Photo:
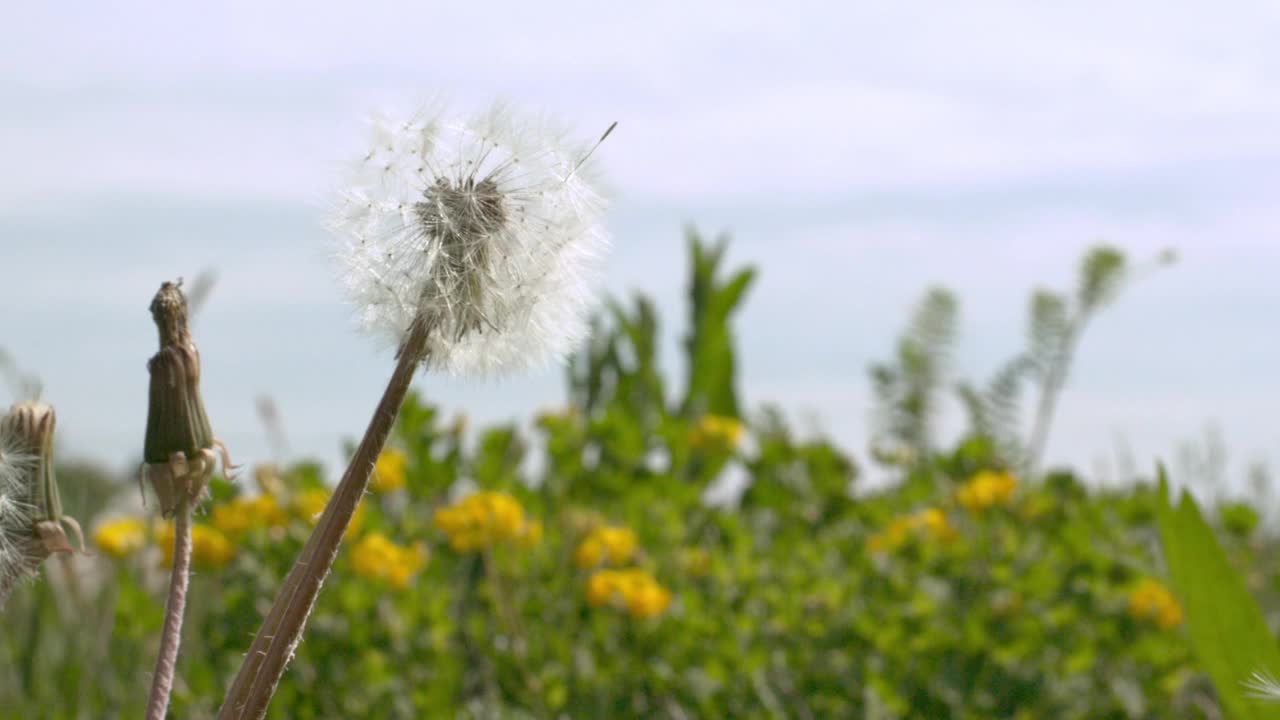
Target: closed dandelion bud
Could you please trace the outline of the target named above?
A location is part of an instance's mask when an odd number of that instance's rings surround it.
[[[216,465],[215,448],[221,450],[224,468],[229,465],[224,449],[214,436],[200,394],[200,356],[189,331],[187,301],[178,284],[164,282],[153,300],[150,309],[159,332],[160,349],[148,362],[150,377],[149,406],[144,448],[144,474],[152,485],[165,516],[171,516],[181,502],[195,502],[203,491]]]
[[[17,582],[33,575],[40,563],[53,553],[73,551],[62,523],[71,528],[82,550],[84,546],[80,527],[74,519],[62,515],[60,499],[56,483],[52,453],[56,418],[53,408],[44,403],[23,402],[14,405],[0,423],[0,604]]]

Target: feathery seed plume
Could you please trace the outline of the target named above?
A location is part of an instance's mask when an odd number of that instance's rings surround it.
[[[72,518],[62,515],[60,499],[54,473],[52,447],[56,418],[52,407],[41,402],[25,401],[13,405],[7,415],[0,419],[0,605],[17,583],[33,575],[41,562],[55,552],[73,552],[63,523],[70,527],[83,550],[83,537],[78,523]]]
[[[1261,670],[1255,672],[1246,680],[1241,683],[1247,691],[1246,695],[1254,699],[1275,703],[1280,701],[1280,682],[1269,671]]]
[[[429,328],[425,365],[457,375],[492,375],[566,355],[582,334],[602,251],[608,240],[603,221],[604,204],[586,161],[594,148],[573,144],[546,122],[521,118],[499,105],[488,112],[459,120],[436,111],[405,121],[376,120],[370,151],[359,163],[329,222],[340,242],[339,255],[347,288],[366,329],[400,343],[415,320]]]

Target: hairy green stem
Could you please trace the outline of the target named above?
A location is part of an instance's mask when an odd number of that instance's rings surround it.
[[[190,573],[190,563],[192,547],[191,526],[191,503],[185,498],[179,502],[174,519],[174,548],[173,563],[161,637],[161,642],[146,711],[146,720],[164,720],[170,699],[178,655]]]

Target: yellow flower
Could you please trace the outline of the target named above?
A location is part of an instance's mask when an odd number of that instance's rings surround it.
[[[575,552],[575,563],[579,568],[588,569],[606,562],[615,566],[624,564],[634,556],[638,546],[637,538],[632,530],[625,528],[604,526],[593,530],[579,545]]]
[[[927,508],[916,514],[915,519],[917,528],[923,530],[931,539],[946,541],[953,539],[957,533],[947,520],[945,513],[936,508]]]
[[[485,491],[468,496],[456,504],[438,509],[433,516],[434,526],[447,536],[451,548],[458,552],[466,552],[487,548],[504,541],[515,541],[526,546],[531,542],[535,545],[541,534],[541,525],[534,529],[526,519],[522,507],[511,495],[502,492]]]
[[[313,526],[316,525],[332,494],[329,490],[321,488],[311,488],[300,492],[292,499],[292,507],[296,516]],[[357,506],[346,531],[343,537],[348,540],[358,534],[363,525],[365,509],[362,501]]]
[[[271,528],[286,526],[288,520],[287,516],[279,504],[278,500],[273,495],[261,495],[249,501],[247,509],[255,524]]]
[[[371,487],[375,492],[384,493],[391,492],[404,486],[406,479],[406,469],[407,459],[404,453],[395,449],[389,449],[382,452],[376,463],[371,480]]]
[[[671,600],[671,593],[657,582],[648,572],[638,569],[615,570],[605,569],[594,572],[588,579],[586,587],[586,598],[589,605],[593,607],[612,605],[625,609],[635,618],[650,618],[659,615],[667,609]]]
[[[227,503],[213,507],[211,520],[214,527],[230,536],[237,536],[252,528],[259,527],[281,527],[286,524],[287,518],[275,498],[269,495],[261,495],[251,498],[239,496]]]
[[[650,618],[659,615],[665,611],[671,602],[671,592],[652,581],[635,589],[625,598],[628,611],[636,618]]]
[[[997,505],[1004,505],[1008,503],[1018,483],[1013,475],[1007,472],[982,471],[959,488],[956,495],[958,503],[971,512],[980,512]]]
[[[1162,629],[1171,629],[1181,624],[1184,610],[1170,591],[1157,581],[1147,578],[1139,582],[1130,592],[1128,600],[1128,611],[1130,616],[1136,620],[1149,622]]]
[[[242,498],[238,497],[226,504],[215,506],[212,511],[211,519],[214,526],[221,531],[229,535],[237,535],[249,529],[252,525],[252,519],[245,510],[245,503]]]
[[[586,589],[587,602],[593,607],[599,607],[609,602],[614,594],[614,584],[613,571],[603,570],[592,574],[588,579]]]
[[[236,548],[223,533],[213,527],[202,524],[197,524],[192,529],[192,561],[197,567],[218,568],[225,566],[236,554]]]
[[[116,558],[122,558],[130,555],[141,549],[145,544],[145,525],[142,519],[134,517],[128,517],[111,520],[100,524],[95,530],[93,536],[94,543],[105,553]]]
[[[712,449],[722,451],[729,451],[737,448],[744,434],[744,428],[740,421],[732,417],[709,414],[703,416],[691,430],[689,436],[689,442],[692,447],[700,449]]]
[[[419,543],[411,547],[398,546],[381,533],[373,532],[361,539],[352,550],[352,566],[357,575],[382,582],[396,589],[405,589],[420,570],[425,566],[427,559],[427,549]]]
[[[872,534],[866,541],[866,549],[872,553],[891,552],[903,546],[914,537],[922,535],[932,540],[941,541],[949,541],[955,538],[957,534],[942,511],[936,508],[927,508],[913,514],[896,517],[882,531]]]
[[[898,517],[893,520],[882,530],[870,536],[866,544],[868,551],[874,553],[889,552],[897,549],[906,543],[913,528],[910,517]]]
[[[192,528],[192,563],[197,567],[215,569],[225,566],[236,555],[236,548],[226,536],[217,528],[203,524],[195,524]],[[164,567],[171,567],[173,563],[174,547],[174,526],[172,521],[160,521],[155,527],[154,540],[162,552]]]

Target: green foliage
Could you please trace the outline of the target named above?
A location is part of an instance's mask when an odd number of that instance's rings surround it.
[[[1090,313],[1113,300],[1123,280],[1126,268],[1126,258],[1122,252],[1110,246],[1103,245],[1092,248],[1083,259],[1080,270],[1080,278],[1078,293],[1078,306],[1083,314]]]
[[[1204,521],[1194,500],[1184,491],[1176,509],[1169,503],[1167,482],[1162,468],[1160,477],[1159,528],[1171,582],[1186,609],[1189,639],[1200,665],[1212,679],[1223,704],[1233,720],[1280,718],[1280,704],[1266,704],[1248,696],[1244,684],[1255,672],[1270,676],[1280,670],[1280,650],[1258,606],[1219,545],[1212,530]]]
[[[892,362],[873,365],[870,372],[875,396],[878,433],[875,444],[880,452],[895,456],[905,452],[913,458],[925,457],[931,449],[933,424],[936,419],[940,391],[946,374],[957,331],[958,304],[953,294],[941,287],[929,291],[916,309],[907,330],[898,342]]]
[[[1034,473],[1047,444],[1057,400],[1066,383],[1081,334],[1093,315],[1115,299],[1132,272],[1123,252],[1101,244],[1090,249],[1081,260],[1074,300],[1067,294],[1041,289],[1032,291],[1027,314],[1026,347],[1001,365],[985,384],[963,379],[955,383],[956,395],[966,415],[968,436],[989,440],[1002,464]],[[936,287],[927,292],[889,362],[872,365],[870,373],[875,396],[879,435],[873,444],[877,459],[886,465],[913,464],[930,455],[932,441],[930,424],[936,416],[957,331],[957,303],[949,291]],[[1031,426],[1023,428],[1024,388],[1030,382],[1037,395]],[[1159,265],[1173,261],[1171,252],[1157,258]]]
[[[735,388],[736,370],[733,340],[728,319],[741,303],[755,278],[755,270],[751,268],[737,270],[724,280],[718,279],[729,239],[721,236],[714,244],[706,245],[696,231],[690,230],[688,240],[692,270],[690,286],[690,332],[685,341],[688,364],[687,391],[681,410],[686,416],[706,413],[734,417],[739,417],[739,406]]]
[[[380,489],[367,497],[271,708],[272,718],[564,717],[1021,719],[1064,718],[1175,720],[1216,717],[1216,697],[1193,659],[1174,604],[1154,618],[1135,604],[1135,586],[1154,583],[1162,563],[1153,542],[1162,500],[1148,485],[1100,492],[1066,471],[1040,479],[1010,477],[998,428],[1014,423],[1016,379],[1029,370],[1013,362],[973,396],[989,428],[942,449],[931,435],[956,329],[957,302],[937,291],[921,306],[879,385],[889,437],[919,453],[884,490],[853,495],[859,465],[827,438],[801,436],[775,408],[744,418],[738,405],[730,321],[752,280],[751,270],[725,271],[723,242],[710,249],[694,236],[686,397],[673,398],[658,360],[659,322],[648,299],[611,303],[570,368],[568,402],[537,415],[534,425],[469,429],[420,397],[410,397],[400,412]],[[95,557],[46,564],[43,581],[17,590],[0,619],[0,718],[111,718],[141,716],[161,619],[165,572],[150,530],[141,551],[111,553],[102,537]],[[211,718],[264,612],[308,534],[326,475],[312,462],[253,469],[254,485],[217,481],[200,523],[227,537],[234,556],[202,565],[199,546],[173,708],[174,717]],[[616,563],[657,583],[645,603],[591,595],[600,559],[581,548],[602,527],[633,532],[636,547]],[[471,490],[506,494],[521,516],[503,515],[506,539],[468,548],[450,524],[476,515],[439,513]],[[1242,528],[1237,508],[1222,542],[1261,587],[1278,587],[1270,546]],[[101,533],[107,499],[96,491],[81,507],[86,526]],[[1207,546],[1201,527],[1193,550],[1171,552],[1170,567]],[[1188,607],[1196,640],[1200,599]],[[1273,610],[1280,605],[1274,590],[1258,595]],[[137,491],[131,482],[113,488],[124,497]]]

